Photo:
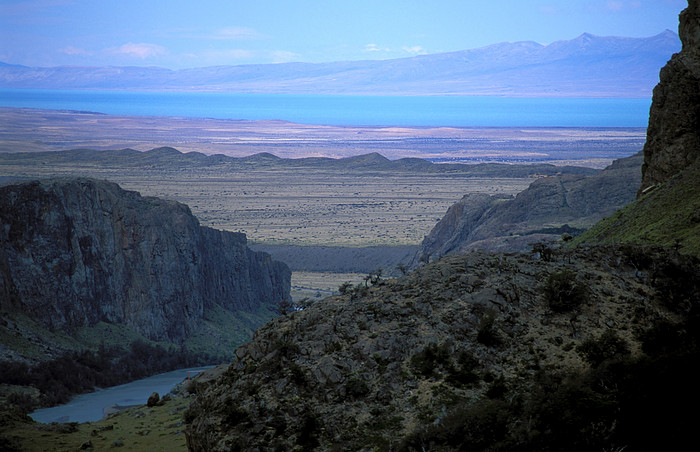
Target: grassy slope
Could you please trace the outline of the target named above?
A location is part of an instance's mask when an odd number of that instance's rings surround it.
[[[250,340],[258,325],[262,325],[278,316],[273,305],[261,305],[256,312],[250,313],[242,311],[232,312],[217,306],[207,314],[203,325],[195,334],[188,338],[185,344],[189,351],[197,353],[206,353],[221,356],[226,361],[234,359],[234,352],[237,347]]]
[[[679,246],[680,252],[685,254],[700,255],[700,164],[695,164],[617,212],[610,217],[603,220],[575,240],[573,244],[620,243],[642,243],[669,246]]]
[[[7,450],[38,451],[61,450],[78,450],[82,449],[103,450],[119,447],[129,450],[152,451],[187,451],[185,442],[183,414],[191,399],[185,396],[171,398],[165,405],[149,408],[143,405],[130,408],[97,422],[77,424],[42,424],[30,422],[22,422],[19,417],[10,419],[11,415],[6,414],[6,419],[0,421],[0,449]]]

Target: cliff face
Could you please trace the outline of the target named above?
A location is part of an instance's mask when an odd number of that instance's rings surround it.
[[[700,256],[700,1],[692,0],[680,16],[679,32],[683,45],[682,51],[674,56],[660,72],[660,81],[654,91],[645,147],[642,182],[636,200],[628,206],[600,223],[575,241],[582,243],[641,243],[671,246],[683,253]]]
[[[254,311],[261,303],[276,303],[289,296],[291,273],[285,264],[274,261],[266,254],[247,249],[245,235],[201,227],[187,206],[173,201],[142,197],[137,193],[123,190],[114,183],[84,179],[53,179],[0,187],[0,309],[23,312],[44,326],[54,329],[68,329],[104,321],[125,324],[149,339],[180,342],[197,329],[208,309],[218,305],[228,310]]]
[[[640,191],[664,181],[694,162],[700,157],[700,1],[690,0],[689,5],[680,15],[679,35],[682,42],[682,51],[673,56],[660,73],[660,82],[654,89],[644,154],[643,176]]]
[[[476,249],[496,251],[518,251],[529,250],[533,241],[559,238],[563,232],[571,232],[563,224],[570,224],[579,227],[588,227],[604,216],[608,215],[633,200],[639,181],[639,167],[642,161],[641,154],[616,161],[606,169],[593,176],[571,175],[552,176],[538,179],[513,199],[482,194],[469,194],[450,208],[445,216],[424,239],[416,260],[434,259],[444,255]]]

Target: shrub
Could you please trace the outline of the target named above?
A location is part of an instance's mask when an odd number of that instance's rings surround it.
[[[553,261],[554,251],[548,243],[540,241],[532,244],[532,254],[539,254],[541,259],[546,262]]]
[[[346,389],[346,393],[349,398],[360,398],[366,396],[370,391],[369,387],[363,379],[357,376],[352,376],[354,377],[350,377],[345,387]]]
[[[303,415],[300,431],[297,441],[297,445],[302,446],[302,450],[313,450],[320,444],[316,436],[321,427],[321,423],[316,414],[310,411],[306,411]]]
[[[340,294],[344,295],[351,294],[352,292],[353,286],[351,282],[344,282],[339,286],[338,290]]]
[[[17,392],[13,392],[7,396],[7,402],[12,406],[16,407],[22,413],[28,413],[32,411],[36,408],[36,401],[29,394]]]
[[[576,347],[577,352],[581,355],[584,360],[594,367],[599,366],[602,362],[612,359],[621,359],[630,356],[630,350],[626,341],[618,336],[613,330],[607,330],[597,339],[589,338]]]
[[[446,381],[456,386],[468,387],[478,382],[479,380],[479,375],[474,370],[480,364],[477,358],[471,353],[467,351],[463,351],[458,355],[456,365],[448,365],[448,375]]]
[[[440,422],[429,425],[418,431],[408,435],[396,449],[400,451],[445,450],[467,450],[471,451],[492,450],[498,450],[496,446],[506,435],[511,415],[508,405],[501,401],[488,400],[474,405],[461,405],[443,417]]]
[[[222,420],[227,426],[232,427],[240,424],[249,421],[250,419],[249,415],[246,410],[236,404],[235,400],[228,398],[224,404],[220,412],[223,418]]]
[[[413,372],[425,377],[435,376],[440,368],[449,364],[449,354],[447,344],[439,345],[433,343],[427,345],[424,349],[411,357],[410,364]]]
[[[552,311],[560,313],[570,311],[578,307],[585,302],[588,296],[588,292],[587,287],[576,279],[576,273],[569,269],[565,269],[559,272],[551,273],[548,277],[543,290],[544,294],[545,300]]]
[[[477,341],[487,346],[494,346],[499,345],[501,341],[495,328],[494,329],[495,316],[492,314],[486,314],[480,321],[479,325],[477,329]]]

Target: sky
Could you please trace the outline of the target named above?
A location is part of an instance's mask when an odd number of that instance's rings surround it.
[[[477,48],[501,42],[534,41],[544,44],[574,38],[585,32],[601,36],[649,37],[669,29],[677,33],[679,12],[688,5],[685,0],[216,0],[0,0],[0,62],[39,67],[68,65],[81,66],[156,66],[174,69],[209,66],[293,62],[320,62],[396,58]]]

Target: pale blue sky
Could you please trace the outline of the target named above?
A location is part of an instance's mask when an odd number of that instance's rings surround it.
[[[174,69],[201,66],[299,61],[316,62],[368,59],[384,59],[475,48],[505,41],[535,41],[545,44],[558,40],[574,38],[584,32],[605,36],[648,37],[669,29],[677,32],[679,12],[688,5],[686,0],[376,0],[176,0],[160,1],[138,0],[0,0],[0,62],[33,66],[78,65],[97,66],[109,65],[160,66]]]

